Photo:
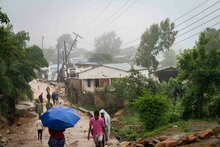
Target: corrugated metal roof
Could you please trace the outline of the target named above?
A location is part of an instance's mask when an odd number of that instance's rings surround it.
[[[132,65],[131,65],[127,63],[117,63],[113,64],[103,64],[103,66],[117,69],[125,71],[130,71],[132,66]],[[146,70],[146,68],[139,66],[133,65],[133,66],[134,69],[139,71],[140,70]]]

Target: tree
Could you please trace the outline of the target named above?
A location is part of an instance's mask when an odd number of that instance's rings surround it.
[[[112,56],[108,54],[100,53],[96,53],[92,54],[92,56],[87,60],[90,62],[95,62],[99,64],[112,63]]]
[[[95,39],[95,52],[98,53],[108,54],[112,56],[113,57],[119,53],[120,47],[122,42],[120,38],[115,35],[117,34],[113,31],[112,31],[108,33],[105,33],[101,36]]]
[[[162,68],[163,67],[168,67],[169,66],[176,67],[176,55],[174,51],[175,50],[170,49],[170,50],[165,51],[163,54],[164,59],[160,62]]]
[[[150,91],[153,93],[154,93],[158,92],[160,88],[158,83],[153,81],[150,79],[148,79],[138,71],[137,71],[132,67],[130,71],[130,75],[128,77],[120,79],[118,79],[113,82],[113,86],[115,90],[114,91],[114,95],[118,98],[124,100],[131,101],[135,101],[135,99],[143,94],[144,90],[148,89]]]
[[[148,68],[149,71],[156,70],[157,67],[159,63],[156,58],[156,54],[157,55],[161,52],[166,51],[164,50],[169,50],[175,40],[175,36],[177,35],[177,31],[174,31],[174,23],[171,23],[169,19],[168,18],[163,21],[162,20],[158,26],[158,24],[154,24],[150,26],[150,28],[145,31],[141,38],[141,42],[137,52],[136,55],[136,63],[139,65],[141,65]]]
[[[216,94],[219,89],[220,83],[220,76],[219,78],[220,72],[220,49],[216,49],[208,48],[209,41],[210,42],[212,42],[212,38],[208,38],[208,35],[204,32],[200,34],[199,40],[196,46],[192,49],[185,50],[183,54],[178,58],[179,63],[178,66],[181,72],[180,75],[181,80],[187,82],[187,87],[189,87],[184,97],[183,98],[183,103],[184,109],[183,116],[186,118],[194,117],[197,118],[202,118],[206,115],[205,108],[211,100],[212,96]]]
[[[59,44],[59,48],[62,49],[64,49],[64,40],[66,43],[66,48],[69,50],[71,47],[73,43],[73,40],[70,34],[64,34],[60,36],[57,40],[57,44]]]
[[[4,108],[5,114],[8,118],[11,123],[15,120],[15,103],[21,95],[25,93],[27,95],[31,98],[31,89],[29,83],[35,76],[35,70],[39,69],[40,67],[48,65],[46,61],[43,56],[42,52],[40,48],[35,46],[26,49],[26,43],[29,39],[28,33],[23,31],[16,33],[14,33],[12,29],[12,25],[3,26],[5,25],[0,25],[0,55],[1,53],[0,60],[0,82],[1,80],[0,89],[0,94],[3,94],[3,100],[0,106]],[[6,19],[2,19],[1,24],[5,22]],[[8,15],[2,15],[5,17]],[[0,14],[2,14],[1,10]]]

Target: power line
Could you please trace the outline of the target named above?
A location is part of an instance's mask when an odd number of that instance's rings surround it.
[[[175,19],[174,19],[173,23],[174,22],[183,17],[191,12],[195,10],[210,0],[207,0],[205,1],[192,9],[191,10],[187,12]]]
[[[176,26],[176,27],[181,25],[195,17],[209,9],[215,5],[220,2],[220,1],[218,1],[216,2],[210,6],[200,12],[186,20]],[[174,20],[173,22],[174,22],[178,19],[179,19],[188,14],[194,10],[198,8],[210,0],[207,0],[205,1],[201,4],[197,6],[191,10],[182,15]],[[194,24],[205,18],[209,15],[219,10],[219,8],[217,9],[205,16],[189,25],[179,30],[180,31],[181,31],[187,28],[193,24]],[[136,41],[141,39],[142,38],[138,38],[134,40],[126,43],[124,44],[129,44]]]
[[[185,38],[182,40],[174,44],[173,45],[173,46],[188,39],[193,37],[194,36],[195,36],[201,33],[202,32],[204,31],[200,31],[200,32],[194,34],[186,38]],[[208,27],[210,27],[210,28],[215,26],[215,25],[220,24],[220,22],[218,22],[213,25]]]
[[[185,34],[186,34],[199,27],[200,27],[205,24],[208,23],[213,20],[219,17],[220,15],[218,15],[213,18],[195,27],[191,29],[186,32],[181,34],[176,37],[177,38],[184,35]]]
[[[126,6],[129,1],[130,1],[132,0],[127,0],[118,10],[105,20],[102,22],[104,23],[102,23],[95,28],[98,28],[102,26],[102,25],[109,21],[109,19],[110,19],[114,16],[120,11],[122,10],[120,9],[122,9]]]
[[[124,11],[121,12],[123,13],[121,13],[114,18],[108,23],[101,28],[100,30],[96,31],[96,33],[99,32],[107,26],[112,23],[118,18],[124,14],[129,8],[135,4],[138,0],[135,0],[132,4],[127,7]]]
[[[198,13],[195,15],[194,15],[188,19],[184,21],[177,25],[175,26],[177,27],[187,22],[193,18],[201,14],[207,10],[214,6],[218,3],[220,2],[220,1],[218,1],[216,2],[202,11]]]
[[[95,22],[96,19],[102,14],[103,14],[106,9],[111,5],[114,0],[112,0],[101,10],[103,11],[99,11],[101,12],[97,14],[99,15],[95,15],[97,16],[93,18],[90,22],[90,23],[83,27],[82,29],[86,28]]]
[[[220,8],[219,8],[215,10],[205,16],[194,22],[190,24],[179,30],[177,31],[179,32],[185,29],[198,22],[210,15],[219,10],[220,10]]]

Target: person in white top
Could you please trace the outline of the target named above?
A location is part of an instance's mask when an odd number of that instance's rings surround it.
[[[107,136],[106,136],[109,140],[110,134],[110,124],[111,126],[110,122],[111,123],[110,119],[111,119],[109,114],[103,109],[102,109],[98,112],[102,115],[100,116],[103,117],[105,123],[105,127]]]
[[[43,125],[41,120],[39,119],[41,118],[39,118],[36,124],[36,126],[38,134],[38,140],[42,140],[42,139]]]

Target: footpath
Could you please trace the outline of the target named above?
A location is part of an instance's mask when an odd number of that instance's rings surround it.
[[[38,120],[38,116],[33,112],[29,112],[23,117],[19,117],[19,118],[15,123],[13,126],[0,130],[0,142],[3,142],[5,147],[48,147],[48,142],[49,136],[48,129],[44,127],[43,133],[43,137],[42,141],[38,140],[37,139],[36,121]],[[89,116],[85,113],[78,111],[79,114],[81,119],[80,120],[75,126],[74,128],[69,128],[64,132],[66,141],[65,147],[95,147],[94,143],[92,139],[88,140],[87,141],[87,137],[89,121],[90,116]],[[51,93],[56,90],[57,87],[53,86],[55,85],[50,85],[47,83],[42,82],[34,80],[30,84],[33,91],[34,99],[38,98],[39,94],[43,92],[44,104],[43,102],[44,108],[44,113],[46,110],[45,106],[46,104],[46,87],[48,86],[50,87],[50,91]],[[109,141],[108,147],[118,147],[117,139],[111,138]],[[63,105],[68,106],[70,103],[66,101],[61,98],[59,100],[59,104],[57,105]],[[1,143],[0,146],[1,147]]]

